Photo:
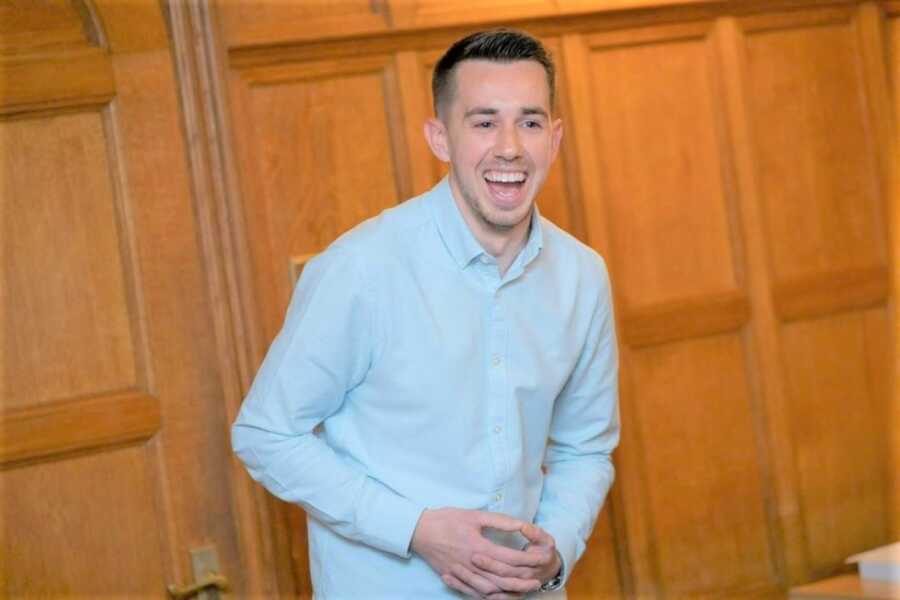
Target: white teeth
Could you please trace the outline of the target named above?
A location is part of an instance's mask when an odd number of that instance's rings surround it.
[[[512,172],[492,171],[485,174],[485,179],[491,182],[509,183],[524,182],[526,176],[524,172]]]

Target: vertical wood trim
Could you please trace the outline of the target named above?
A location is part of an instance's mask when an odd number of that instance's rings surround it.
[[[658,596],[659,569],[651,515],[646,505],[644,460],[634,412],[629,402],[631,396],[627,370],[620,367],[620,413],[622,423],[631,423],[633,427],[623,427],[620,449],[616,454],[617,471],[621,474],[610,493],[611,513],[620,579],[620,588],[626,597]],[[568,100],[568,115],[578,115],[579,120],[567,130],[575,156],[568,157],[579,176],[577,182],[581,204],[578,214],[583,215],[584,241],[597,250],[606,258],[615,293],[615,275],[613,261],[609,254],[610,248],[603,181],[594,127],[590,83],[588,49],[581,34],[568,34],[561,37],[561,44],[566,90],[560,95]],[[617,321],[621,365],[629,365],[629,349],[625,343],[621,315]]]
[[[423,80],[422,69],[418,53],[414,51],[402,51],[395,54],[394,61],[399,87],[399,97],[402,105],[403,123],[408,155],[410,162],[410,176],[413,194],[419,194],[429,189],[433,184],[430,159],[431,153],[423,133],[424,122],[431,116],[427,106],[427,97],[424,92],[426,84]]]
[[[772,280],[764,220],[761,209],[753,148],[752,126],[750,121],[747,92],[744,85],[745,75],[744,37],[735,17],[725,17],[718,22],[720,46],[725,85],[725,97],[735,157],[740,219],[743,225],[748,291],[754,316],[749,329],[749,372],[758,374],[758,380],[753,379],[754,396],[760,399],[762,428],[767,436],[765,443],[771,460],[768,470],[772,487],[767,494],[774,506],[768,506],[769,517],[780,543],[773,543],[775,560],[785,584],[804,581],[808,572],[806,534],[791,441],[792,435],[785,378],[779,338],[779,324],[772,297]]]
[[[252,376],[251,369],[259,345],[251,334],[252,310],[248,310],[251,289],[246,252],[241,242],[243,225],[235,196],[238,192],[231,153],[227,93],[223,75],[224,53],[211,5],[203,0],[193,0],[189,3],[170,2],[168,11],[191,177],[193,197],[197,217],[218,353],[227,420],[233,422]],[[241,574],[247,595],[274,594],[278,589],[272,566],[278,558],[261,524],[270,522],[264,494],[246,475],[236,460],[231,461],[232,494],[241,561],[246,571]],[[287,562],[281,572],[290,573],[290,566]],[[229,431],[224,431],[225,439],[230,439]]]
[[[394,200],[398,203],[412,196],[413,185],[410,147],[407,138],[407,129],[405,121],[406,98],[404,92],[403,80],[399,75],[396,66],[396,61],[391,61],[384,65],[382,73],[384,89],[385,115],[391,147],[391,160],[393,167],[397,196]]]
[[[900,5],[894,2],[881,4],[869,1],[860,6],[857,18],[857,29],[862,56],[870,112],[874,125],[875,147],[879,149],[878,164],[882,195],[881,202],[886,220],[887,257],[890,273],[889,319],[891,336],[888,354],[892,371],[889,380],[889,392],[894,413],[885,415],[891,425],[887,428],[890,453],[888,460],[890,479],[887,483],[888,528],[892,538],[900,538],[900,442],[900,433],[897,426],[900,421],[900,336],[897,329],[900,324],[900,204],[900,122],[900,114],[893,114],[892,98],[897,101],[899,90],[890,86],[900,84],[900,78],[891,79],[888,60],[891,40],[886,34],[888,11],[900,9]]]

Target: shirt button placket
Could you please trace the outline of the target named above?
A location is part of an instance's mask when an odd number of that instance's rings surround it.
[[[507,450],[505,446],[504,423],[507,376],[505,356],[505,322],[500,304],[500,294],[498,289],[491,299],[491,320],[489,330],[489,366],[488,370],[489,394],[489,404],[490,442],[495,478],[492,498],[492,509],[497,510],[501,508],[503,500],[503,489],[507,475]]]

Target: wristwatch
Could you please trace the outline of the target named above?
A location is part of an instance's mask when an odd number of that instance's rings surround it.
[[[561,555],[556,551],[560,559],[560,568],[557,574],[552,578],[542,584],[538,591],[541,592],[548,592],[557,590],[561,588],[562,584],[563,569],[564,567]]]
[[[539,587],[539,592],[548,592],[557,590],[561,587],[562,581],[562,571],[560,571],[556,576],[545,582]]]

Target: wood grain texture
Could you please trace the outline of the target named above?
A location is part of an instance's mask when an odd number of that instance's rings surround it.
[[[61,401],[42,405],[2,411],[0,415],[0,467],[7,467],[20,462],[59,456],[85,450],[94,450],[147,440],[159,430],[161,423],[160,404],[158,399],[141,392],[126,392],[118,394]]]
[[[736,18],[730,17],[717,22],[719,47],[724,77],[730,136],[733,141],[735,171],[739,202],[738,216],[742,226],[748,288],[753,314],[749,329],[748,363],[755,376],[755,419],[760,440],[760,464],[767,481],[767,511],[773,562],[783,585],[808,580],[808,560],[803,517],[794,465],[793,431],[788,413],[786,383],[779,342],[779,323],[773,300],[769,250],[761,207],[759,182],[751,144],[754,131],[749,115],[745,73],[746,66],[745,39]]]
[[[617,225],[611,231],[613,261],[617,261],[618,287],[627,311],[656,303],[675,301],[690,296],[731,291],[738,285],[729,214],[733,193],[724,174],[721,112],[716,100],[718,92],[712,70],[711,42],[707,38],[709,23],[636,31],[633,38],[622,33],[598,34],[588,39],[591,52],[590,76],[602,171],[611,220]]]
[[[648,504],[659,568],[658,589],[676,597],[710,594],[737,595],[763,589],[776,590],[778,583],[767,533],[764,482],[759,463],[744,345],[740,336],[730,334],[653,347],[634,352],[627,377],[632,381],[637,420],[630,425],[639,430],[645,458]]]
[[[848,21],[823,22],[813,13],[812,22],[798,21],[803,15],[791,15],[791,24],[778,19],[766,25],[759,16],[751,25],[772,27],[747,34],[747,91],[755,138],[757,174],[771,248],[771,266],[779,283],[820,273],[870,267],[883,263],[885,241],[872,123],[866,99],[867,88],[862,77],[860,51],[852,24]]]
[[[624,341],[634,347],[646,346],[740,330],[750,319],[750,305],[745,295],[737,292],[680,300],[643,307],[627,312],[623,318]]]
[[[169,3],[168,14],[190,166],[192,187],[216,341],[218,364],[223,386],[223,399],[227,422],[234,422],[251,375],[249,364],[255,364],[256,337],[249,334],[248,318],[255,311],[245,303],[252,291],[246,276],[249,256],[242,244],[240,210],[236,195],[234,157],[232,149],[224,50],[216,8],[206,3]],[[277,545],[286,535],[285,531],[270,537],[266,524],[270,518],[269,504],[262,489],[252,481],[238,461],[231,461],[236,527],[245,584],[240,593],[251,597],[293,593],[291,574],[293,570],[285,544]]]
[[[0,122],[0,152],[5,157],[0,165],[4,219],[2,244],[6,247],[3,282],[5,301],[3,342],[7,359],[0,382],[3,409],[33,405],[53,400],[133,388],[143,379],[135,330],[138,315],[129,295],[127,243],[120,226],[121,205],[115,187],[116,169],[107,156],[108,133],[103,112],[91,111],[73,114]]]
[[[89,45],[91,42],[85,30],[85,24],[76,2],[69,2],[65,0],[52,0],[38,4],[33,2],[17,2],[8,0],[0,4],[0,52],[7,54],[27,54],[40,53],[74,47]]]
[[[857,309],[883,304],[888,300],[890,293],[890,282],[889,271],[885,266],[872,268],[851,270],[834,273],[821,273],[814,276],[776,285],[774,292],[776,309],[781,320],[792,320],[827,315],[832,313]]]
[[[87,49],[36,59],[5,59],[0,56],[0,116],[34,111],[35,109],[104,104],[114,95],[114,82],[109,59],[101,49]]]
[[[797,475],[805,519],[811,579],[829,575],[848,556],[889,542],[886,517],[887,431],[888,406],[881,374],[890,369],[886,352],[888,331],[886,311],[882,308],[787,324],[783,329],[784,358],[789,389],[788,399],[794,439]]]
[[[140,295],[147,342],[147,354],[153,373],[149,391],[160,398],[164,423],[155,450],[160,510],[163,516],[166,572],[168,582],[185,583],[192,580],[189,551],[199,540],[216,545],[221,567],[238,590],[244,586],[235,529],[228,430],[213,323],[210,311],[195,212],[192,201],[172,58],[167,49],[113,55],[117,92],[114,116],[115,152],[126,174],[127,224],[133,232],[135,263],[141,284]]]
[[[900,176],[897,157],[900,152],[896,140],[894,146],[894,168],[891,183],[891,200],[889,204],[889,220],[891,236],[892,292],[894,310],[893,319],[894,332],[900,324],[900,304],[897,300],[900,296]],[[900,130],[900,2],[893,1],[888,3],[887,37],[889,41],[888,66],[889,82],[893,104],[893,132],[895,141]],[[900,477],[894,476],[891,480],[892,489],[891,504],[893,510],[891,515],[892,535],[895,539],[900,539]],[[896,423],[900,422],[900,374],[895,370],[894,378],[893,401],[894,411],[891,422]],[[892,433],[892,455],[894,472],[900,472],[900,428],[893,428]],[[900,335],[895,333],[893,349],[894,364],[900,363]]]
[[[266,243],[252,244],[261,304],[265,306],[266,340],[275,336],[290,293],[285,273],[291,256],[319,252],[345,230],[401,200],[397,176],[400,160],[397,151],[399,140],[386,107],[389,95],[386,73],[394,68],[387,58],[378,56],[354,61],[333,61],[255,69],[234,74],[233,87],[246,198],[254,198],[254,203],[243,208],[252,238]]]
[[[572,600],[603,600],[622,597],[623,588],[617,556],[616,535],[613,523],[613,509],[609,500],[601,511],[594,530],[588,542],[586,552],[577,565],[566,587],[567,597]]]
[[[228,0],[221,2],[225,41],[230,46],[267,44],[340,35],[357,35],[386,30],[391,22],[391,12],[385,0],[343,0],[339,2],[328,0],[308,0],[304,2],[285,2],[281,0],[253,0],[249,1]]]
[[[875,6],[870,6],[860,34],[868,41],[870,71],[876,87],[871,96],[876,100],[876,110],[880,115],[880,145],[885,145],[887,150],[880,153],[882,160],[882,177],[885,182],[889,243],[892,307],[893,345],[889,350],[894,366],[900,363],[900,305],[897,301],[900,296],[900,2],[894,0]],[[891,509],[890,518],[892,538],[900,540],[900,476],[894,475],[889,480],[891,493],[889,505]],[[900,423],[900,367],[895,367],[893,374],[892,405],[894,409],[890,419],[890,423]],[[892,473],[900,473],[900,428],[894,427],[891,431]]]
[[[162,524],[157,513],[152,455],[145,446],[133,446],[104,452],[70,457],[64,460],[43,462],[0,472],[0,489],[5,490],[0,508],[3,527],[0,537],[0,593],[9,598],[105,598],[163,597],[165,578],[159,532]]]

